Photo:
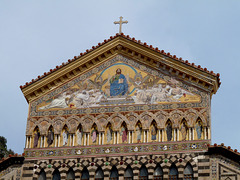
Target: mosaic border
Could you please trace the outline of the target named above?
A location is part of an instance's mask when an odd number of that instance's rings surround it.
[[[152,153],[157,154],[182,152],[197,151],[207,150],[208,148],[209,141],[191,142],[187,142],[163,143],[133,144],[128,144],[106,145],[93,146],[65,147],[48,148],[36,149],[25,149],[24,154],[25,152],[25,158],[27,159],[58,158],[62,158],[63,156],[66,158],[71,158],[91,156],[111,156],[142,154],[147,154]]]

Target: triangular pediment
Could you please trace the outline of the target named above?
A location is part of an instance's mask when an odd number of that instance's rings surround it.
[[[75,77],[70,81],[59,87],[49,92],[31,103],[31,116],[59,115],[80,114],[91,114],[107,112],[143,111],[147,110],[170,109],[196,107],[203,107],[207,105],[206,92],[202,91],[188,83],[181,81],[175,77],[167,75],[167,71],[161,70],[157,70],[126,57],[122,55],[118,55],[113,58],[89,70],[85,73]]]
[[[194,66],[189,65],[189,63],[185,63],[181,60],[177,60],[175,57],[159,51],[140,43],[125,37],[126,36],[119,35],[106,42],[99,45],[91,50],[87,50],[86,53],[81,54],[73,59],[62,65],[53,69],[29,83],[22,87],[21,88],[28,102],[34,101],[42,96],[47,94],[69,82],[97,68],[110,61],[117,56],[122,56],[127,58],[130,60],[139,64],[139,66],[152,68],[156,72],[162,72],[166,76],[174,78],[184,82],[188,82],[197,88],[210,93],[215,93],[219,86],[219,78],[215,75]],[[87,82],[93,86],[97,82],[102,81],[99,79],[103,78],[102,83],[104,83],[103,90],[109,81],[108,77],[96,78],[101,74],[95,74]],[[152,74],[147,72],[142,74],[142,78],[147,78],[153,75],[154,78],[158,78]],[[131,74],[128,78],[128,81],[131,82],[135,75]],[[163,82],[166,79],[158,77],[160,78],[159,83]],[[118,63],[124,63],[120,59]],[[158,79],[151,79],[155,82]],[[110,70],[106,70],[107,73]],[[145,77],[146,73],[148,77]],[[103,81],[107,79],[107,82]]]
[[[233,180],[237,180],[237,178],[240,174],[239,169],[238,167],[235,167],[231,165],[230,166],[226,166],[220,163],[219,164],[219,173],[220,179],[224,179],[229,180],[227,179]]]

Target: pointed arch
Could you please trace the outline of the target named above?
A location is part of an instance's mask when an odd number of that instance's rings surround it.
[[[48,147],[54,144],[54,129],[52,125],[50,125],[49,129],[48,127],[47,141]]]
[[[114,165],[111,170],[110,175],[110,176],[109,180],[119,180],[119,176],[118,171],[115,165]]]
[[[59,134],[60,136],[63,126],[63,120],[59,118],[55,121],[54,121],[53,125],[55,134]]]
[[[86,115],[82,117],[81,117],[80,121],[83,125],[84,123],[83,131],[86,132],[91,130],[92,124],[95,120],[95,118],[91,115]]]
[[[197,138],[198,140],[199,138],[199,140],[203,138],[203,123],[200,117],[198,117],[195,123],[195,127]]]
[[[91,128],[91,138],[92,144],[97,143],[97,141],[99,137],[98,138],[99,134],[98,132],[98,128],[96,124],[97,123],[93,123],[92,127]]]
[[[58,169],[55,169],[53,173],[52,180],[61,180],[61,178],[60,173]]]
[[[184,172],[184,179],[189,180],[193,180],[193,169],[190,163],[188,162],[185,168],[183,174]]]
[[[83,139],[83,128],[81,123],[80,122],[76,130],[76,144],[78,145],[82,145]]]
[[[169,180],[177,180],[178,178],[178,171],[176,165],[173,163],[170,168],[169,171]]]
[[[99,130],[98,128],[99,131],[104,131],[104,129],[105,131],[104,126],[105,128],[110,121],[112,123],[111,119],[109,122],[108,120],[109,116],[105,114],[99,114],[101,115],[97,115],[95,118],[95,121],[93,122],[98,122],[98,126]]]
[[[120,113],[115,113],[117,114],[112,114],[107,120],[112,122],[114,123],[114,127],[113,127],[115,131],[118,131],[124,121],[127,125],[130,125],[130,123],[128,119],[128,118]]]
[[[156,180],[163,180],[163,170],[159,163],[158,163],[154,171],[153,175],[153,179]]]
[[[69,168],[69,171],[67,173],[67,180],[75,180],[75,174],[72,168]]]
[[[143,136],[142,129],[142,122],[141,124],[140,120],[138,120],[135,126],[135,138],[133,139],[137,140],[134,142],[138,143],[142,142],[143,137],[141,136]]]
[[[44,170],[45,169],[41,169],[40,173],[39,174],[38,180],[46,180],[46,174]]]
[[[34,129],[32,137],[33,137],[33,148],[36,148],[40,146],[40,140],[39,142],[40,138],[40,131],[38,126],[37,125]]]
[[[77,129],[77,125],[80,121],[80,118],[77,116],[73,115],[69,117],[66,119],[66,122],[69,122],[70,128],[70,132],[73,133],[77,130],[76,127]]]
[[[127,125],[124,120],[121,125],[120,133],[121,137],[121,142],[124,143],[126,142],[127,144],[128,134],[128,130]]]
[[[165,130],[166,128],[166,133],[167,141],[172,141],[172,136],[173,138],[172,133],[173,133],[172,130],[172,123],[170,119],[168,119],[165,126],[166,127]]]
[[[89,173],[89,172],[87,168],[85,167],[84,167],[81,174],[81,180],[89,180],[89,176],[90,178]]]
[[[150,128],[149,127],[151,123],[155,118],[155,115],[151,112],[147,112],[149,111],[146,112],[146,111],[139,115],[140,118],[144,129]]]
[[[185,118],[183,118],[180,124],[179,129],[181,133],[181,140],[183,141],[188,140],[189,134],[189,127],[187,122]]]
[[[151,139],[150,137],[151,141],[156,141],[157,139],[157,134],[158,130],[156,121],[154,120],[156,119],[153,119],[150,126],[150,133]]]
[[[159,111],[155,114],[158,125],[158,128],[165,128],[166,121],[168,120],[168,113],[164,111],[161,110]]]
[[[69,144],[69,129],[67,125],[66,124],[63,126],[62,133],[62,146],[68,146]]]
[[[139,180],[148,180],[148,171],[145,165],[143,164],[140,169],[139,174]]]
[[[169,120],[170,118],[173,123],[174,124],[178,126],[180,125],[181,119],[183,119],[184,115],[183,117],[184,113],[178,109],[177,109],[173,110],[173,111],[169,113]]]
[[[95,174],[95,180],[104,180],[104,175],[103,171],[101,167],[98,167]]]
[[[124,180],[133,180],[133,171],[130,165],[129,164],[125,170],[124,175]]]
[[[105,132],[106,136],[106,143],[108,144],[112,144],[113,140],[113,130],[111,122],[107,122],[109,123],[107,124]]]

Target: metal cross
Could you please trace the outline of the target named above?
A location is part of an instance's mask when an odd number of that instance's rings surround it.
[[[114,24],[119,24],[119,34],[123,33],[122,32],[122,24],[125,23],[126,23],[127,25],[128,21],[122,21],[122,17],[123,18],[121,15],[120,20],[121,21],[115,21]]]

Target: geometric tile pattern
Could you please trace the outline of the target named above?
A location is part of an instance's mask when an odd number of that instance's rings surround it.
[[[182,151],[180,152],[199,151],[206,150],[209,143],[209,141],[203,141],[185,142],[181,142],[167,143],[135,144],[113,145],[92,146],[70,147],[47,148],[37,149],[25,149],[25,159],[41,159],[45,158],[49,159],[53,158],[54,159],[62,159],[63,155],[66,158],[74,158],[81,157],[94,156],[93,155],[98,157],[107,156],[125,155],[138,154],[150,154],[148,153],[160,154],[177,152]]]

